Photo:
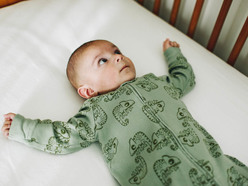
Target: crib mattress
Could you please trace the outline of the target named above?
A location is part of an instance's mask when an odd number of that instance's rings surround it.
[[[179,31],[149,12],[132,0],[73,0],[34,0],[22,2],[0,10],[0,68],[1,72],[0,85],[0,115],[10,112],[19,113],[30,118],[48,119],[66,121],[78,111],[83,101],[72,88],[66,78],[65,68],[71,53],[84,42],[94,39],[106,39],[116,44],[126,56],[132,59],[136,67],[138,76],[151,72],[159,76],[167,73],[167,67],[162,52],[162,44],[165,37],[177,41],[180,45],[183,53],[193,67],[196,77],[196,87],[182,99],[193,116],[216,140],[220,145],[224,153],[236,157],[247,165],[248,161],[247,135],[248,127],[248,78],[233,68]],[[118,184],[110,174],[98,144],[94,144],[87,148],[75,153],[67,155],[52,155],[32,149],[21,144],[6,139],[0,134],[0,185],[6,186],[31,185],[104,185],[109,186]]]

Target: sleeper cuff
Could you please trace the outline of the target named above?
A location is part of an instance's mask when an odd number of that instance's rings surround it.
[[[176,54],[181,54],[181,52],[180,48],[175,47],[171,47],[167,49],[164,53],[164,55],[168,63],[168,65],[169,65],[175,61],[177,56],[179,56]]]
[[[24,143],[25,143],[27,139],[28,141],[31,135],[30,134],[30,133],[32,130],[31,128],[35,126],[35,122],[34,121],[29,119],[25,119],[22,115],[17,114],[14,118],[11,124],[9,135],[9,139]]]

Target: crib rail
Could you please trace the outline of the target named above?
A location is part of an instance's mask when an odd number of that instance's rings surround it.
[[[208,50],[213,51],[222,28],[227,15],[232,2],[232,0],[224,0],[221,8],[217,19],[214,27],[210,38],[209,41],[207,48]]]
[[[22,1],[23,0],[0,0],[0,8],[11,5],[12,4]]]
[[[193,38],[194,33],[199,19],[203,4],[204,4],[204,0],[197,0],[195,5],[193,13],[191,19],[189,26],[187,35],[192,38]]]
[[[212,52],[214,49],[223,26],[229,10],[233,0],[223,0],[223,2],[220,10],[210,37],[208,42],[207,49]],[[248,18],[247,18],[234,45],[227,61],[227,63],[233,66],[234,66],[236,60],[239,55],[246,40],[248,36]],[[204,0],[196,0],[195,6],[192,15],[191,20],[189,24],[187,35],[192,38],[193,38],[196,27],[199,19],[204,2]],[[172,26],[174,26],[177,18],[178,12],[180,6],[181,0],[174,0],[169,22]],[[161,0],[154,0],[153,13],[157,15],[159,15]],[[143,5],[144,4],[144,0],[137,0],[139,4]]]
[[[237,58],[246,40],[248,36],[248,17],[247,17],[245,22],[237,39],[235,44],[227,61],[228,63],[229,64],[233,66],[234,65]]]
[[[224,23],[233,0],[223,0],[223,2],[220,10],[210,37],[208,42],[207,49],[212,52],[213,51],[215,47]],[[234,45],[227,61],[227,63],[233,66],[234,66],[235,62],[239,55],[248,36],[248,17],[247,17],[245,22]],[[192,14],[191,21],[190,21],[188,29],[187,34],[189,37],[193,38],[194,34],[201,12],[202,8],[204,4],[204,0],[196,0],[195,6]],[[178,12],[180,6],[181,0],[174,0],[174,1],[169,21],[170,24],[174,26],[177,18]],[[16,3],[23,0],[0,0],[0,8],[6,6]],[[154,0],[153,11],[154,14],[159,15],[161,0]],[[139,4],[143,5],[144,4],[144,0],[137,0]]]

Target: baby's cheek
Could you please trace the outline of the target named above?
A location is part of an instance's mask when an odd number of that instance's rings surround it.
[[[109,74],[108,78],[104,78],[104,80],[102,79],[103,80],[102,83],[99,84],[99,85],[104,92],[108,92],[116,89],[121,85],[119,81],[119,78],[116,76],[112,74]]]

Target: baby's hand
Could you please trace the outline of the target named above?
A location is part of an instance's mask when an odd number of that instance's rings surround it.
[[[9,136],[9,130],[11,126],[11,124],[16,114],[12,113],[9,113],[4,115],[5,120],[1,130],[4,136],[7,137]]]
[[[170,41],[168,38],[164,41],[163,46],[163,52],[165,52],[168,48],[173,47],[178,47],[179,49],[180,45],[176,42],[174,41]]]

